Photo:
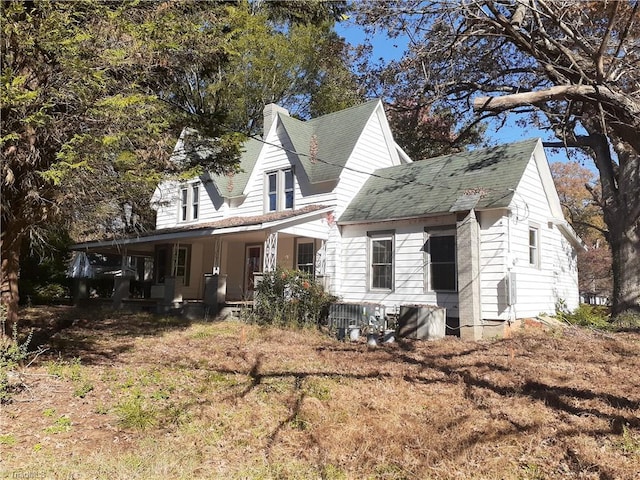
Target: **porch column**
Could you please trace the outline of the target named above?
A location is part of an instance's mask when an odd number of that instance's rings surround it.
[[[278,233],[274,232],[270,233],[264,243],[264,251],[263,268],[263,272],[270,272],[276,270],[277,260],[277,249]]]
[[[84,304],[89,297],[88,283],[88,279],[85,277],[78,278],[73,278],[73,302],[74,306],[79,306]]]
[[[127,249],[126,246],[121,253],[121,267],[120,274],[114,277],[114,289],[112,298],[114,308],[118,309],[122,308],[123,300],[129,298],[130,294],[130,282],[131,280],[128,274]]]
[[[456,226],[457,273],[458,279],[459,315],[460,327],[460,338],[467,340],[478,340],[482,338],[481,298],[480,281],[480,232],[474,209],[466,213],[459,213]]]
[[[214,237],[213,244],[212,273],[213,274],[220,274],[221,267],[222,245],[222,240],[220,236]]]
[[[122,274],[114,277],[114,290],[112,298],[113,300],[113,306],[116,310],[122,308],[123,300],[129,298],[130,284],[130,277]]]

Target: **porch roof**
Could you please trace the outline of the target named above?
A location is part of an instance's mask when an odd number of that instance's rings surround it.
[[[116,237],[95,241],[84,242],[72,245],[70,250],[85,250],[104,251],[134,245],[161,243],[177,240],[185,240],[232,233],[277,229],[281,229],[297,223],[315,220],[333,211],[333,207],[318,205],[310,205],[299,209],[269,213],[257,216],[239,217],[230,217],[211,222],[144,232],[129,236]]]

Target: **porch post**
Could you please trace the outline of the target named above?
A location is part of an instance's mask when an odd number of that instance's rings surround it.
[[[478,340],[482,338],[481,300],[480,285],[480,232],[474,209],[466,213],[459,213],[456,225],[456,241],[458,288],[459,316],[460,326],[460,338],[468,340]]]
[[[74,306],[79,306],[84,304],[89,297],[88,284],[88,279],[85,277],[78,278],[73,278],[73,302]]]
[[[222,245],[222,240],[220,236],[216,236],[213,241],[213,251],[212,274],[220,274],[221,265]]]
[[[129,298],[130,284],[130,278],[126,275],[121,274],[114,277],[114,292],[112,297],[113,301],[113,306],[116,310],[122,308],[123,300]]]
[[[121,259],[121,267],[120,274],[114,277],[114,289],[112,298],[113,300],[113,306],[116,310],[122,308],[123,300],[129,298],[130,294],[130,283],[131,279],[126,271],[128,266],[127,261],[127,248],[125,247],[122,252]]]
[[[263,272],[270,272],[276,270],[277,260],[277,250],[278,232],[271,232],[267,238],[264,243],[264,251],[263,268]]]

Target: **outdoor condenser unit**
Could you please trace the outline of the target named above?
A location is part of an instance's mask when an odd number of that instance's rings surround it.
[[[429,305],[400,305],[400,315],[398,319],[398,336],[407,338],[432,340],[444,338],[446,331],[446,309],[441,307]]]
[[[371,325],[381,328],[384,324],[385,316],[385,310],[383,305],[368,303],[332,303],[329,309],[329,328],[347,329],[351,326],[361,327]]]

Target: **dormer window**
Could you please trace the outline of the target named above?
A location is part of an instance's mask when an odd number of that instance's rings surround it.
[[[272,212],[293,209],[294,203],[294,176],[291,168],[267,173],[265,184],[266,188],[265,197],[265,211]]]
[[[180,202],[179,219],[183,222],[197,220],[199,217],[199,207],[200,183],[192,183],[194,184],[180,186]]]

